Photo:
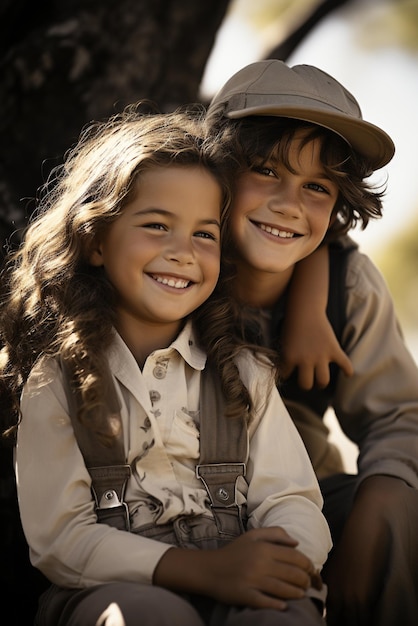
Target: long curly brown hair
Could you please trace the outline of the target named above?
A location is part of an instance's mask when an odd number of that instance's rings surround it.
[[[94,238],[119,217],[129,201],[136,181],[143,171],[156,166],[172,164],[179,166],[202,165],[214,175],[222,190],[221,237],[229,241],[227,216],[232,192],[232,179],[237,166],[228,143],[205,135],[202,122],[204,111],[196,107],[165,114],[142,112],[136,104],[104,122],[93,124],[83,132],[78,143],[67,155],[63,164],[43,188],[36,213],[18,250],[10,254],[3,271],[2,300],[0,310],[0,392],[2,396],[2,426],[13,439],[20,418],[19,396],[35,362],[42,356],[59,357],[71,364],[75,384],[81,394],[83,405],[79,418],[87,422],[103,403],[103,381],[107,372],[106,351],[112,340],[115,309],[114,289],[101,268],[93,267],[88,261]],[[213,294],[192,316],[200,344],[207,351],[208,359],[219,373],[228,415],[250,414],[252,405],[248,392],[240,379],[234,358],[244,346],[237,338],[233,328],[240,323],[238,306],[230,297],[233,272],[226,255],[221,265],[221,275]]]

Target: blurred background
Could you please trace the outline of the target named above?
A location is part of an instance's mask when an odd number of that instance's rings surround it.
[[[418,0],[212,0],[206,3],[189,0],[64,0],[0,0],[0,231],[2,253],[17,244],[35,204],[37,191],[77,138],[82,127],[91,121],[101,119],[142,98],[154,100],[162,111],[171,110],[181,103],[200,101],[206,103],[229,76],[247,63],[264,58],[280,58],[291,65],[303,63],[316,65],[338,78],[359,100],[365,119],[383,127],[393,137],[397,150],[392,162],[374,175],[379,183],[389,182],[383,218],[370,224],[365,232],[355,232],[354,236],[382,271],[392,292],[407,343],[418,360],[418,178],[416,154],[418,147]]]

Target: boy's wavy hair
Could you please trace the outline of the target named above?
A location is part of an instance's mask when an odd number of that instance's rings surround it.
[[[356,152],[337,134],[321,126],[295,119],[270,116],[252,116],[236,119],[229,119],[223,116],[223,107],[212,111],[206,121],[209,133],[217,134],[230,144],[241,163],[242,170],[262,165],[270,160],[282,163],[292,172],[289,157],[290,145],[296,133],[302,130],[307,131],[300,147],[318,138],[321,142],[320,156],[326,175],[339,187],[339,195],[334,209],[330,226],[324,240],[329,241],[347,233],[351,229],[358,225],[363,231],[367,226],[371,218],[380,218],[382,214],[382,200],[387,187],[376,187],[367,179],[373,172],[371,165],[367,159]]]
[[[115,292],[102,267],[92,267],[89,258],[95,238],[117,219],[133,195],[135,183],[144,171],[161,166],[202,166],[210,171],[218,182],[222,192],[221,222],[223,231],[227,226],[227,215],[231,197],[231,179],[237,165],[222,142],[205,136],[202,123],[203,110],[197,106],[162,115],[149,109],[141,113],[144,101],[101,123],[93,124],[84,130],[76,146],[67,154],[63,165],[55,171],[42,190],[36,213],[18,250],[11,254],[5,266],[0,313],[2,351],[0,357],[0,391],[2,395],[2,425],[13,438],[20,417],[19,406],[20,392],[35,362],[42,356],[62,357],[69,365],[85,406],[78,417],[89,422],[102,404],[104,375],[107,365],[105,355],[112,338],[115,315]],[[195,315],[198,338],[220,375],[229,413],[233,415],[247,412],[251,404],[247,391],[240,381],[233,359],[240,347],[232,332],[236,314],[230,300],[228,282],[232,274],[225,264],[215,291]],[[100,420],[93,428],[106,429],[106,423]]]

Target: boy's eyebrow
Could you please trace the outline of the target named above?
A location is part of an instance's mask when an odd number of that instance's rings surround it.
[[[322,169],[315,172],[310,172],[309,174],[305,174],[309,177],[323,179],[332,181],[330,177],[324,169]],[[262,164],[267,167],[268,167],[276,165],[279,163],[278,159],[270,158],[272,159],[268,159]],[[295,172],[299,174],[299,170],[295,169]]]
[[[310,175],[316,178],[320,178],[324,179],[331,180],[329,175],[324,171],[320,171],[312,174]]]
[[[176,215],[175,213],[168,210],[155,207],[150,207],[146,209],[140,209],[132,214],[135,216],[144,216],[150,214],[155,214],[164,216],[168,217]],[[199,223],[208,225],[212,224],[220,228],[220,224],[219,220],[215,219],[202,219]]]

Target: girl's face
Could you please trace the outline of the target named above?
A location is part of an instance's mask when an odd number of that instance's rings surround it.
[[[124,209],[122,214],[110,227],[97,243],[91,257],[91,264],[104,267],[107,275],[118,293],[117,314],[117,329],[129,346],[129,337],[139,336],[137,331],[154,333],[159,331],[168,338],[176,335],[180,327],[181,320],[197,308],[209,297],[217,282],[220,265],[220,218],[222,195],[218,182],[205,168],[197,166],[154,167],[141,174],[137,183],[135,197]]]
[[[262,165],[245,172],[238,179],[231,214],[231,227],[237,255],[238,278],[242,277],[243,285],[248,271],[254,276],[258,271],[260,274],[289,272],[298,261],[307,256],[317,248],[328,229],[333,208],[337,200],[339,191],[337,185],[326,177],[320,158],[320,139],[314,139],[301,148],[303,130],[295,135],[290,145],[289,162],[294,172],[290,171],[282,164],[273,159]]]

